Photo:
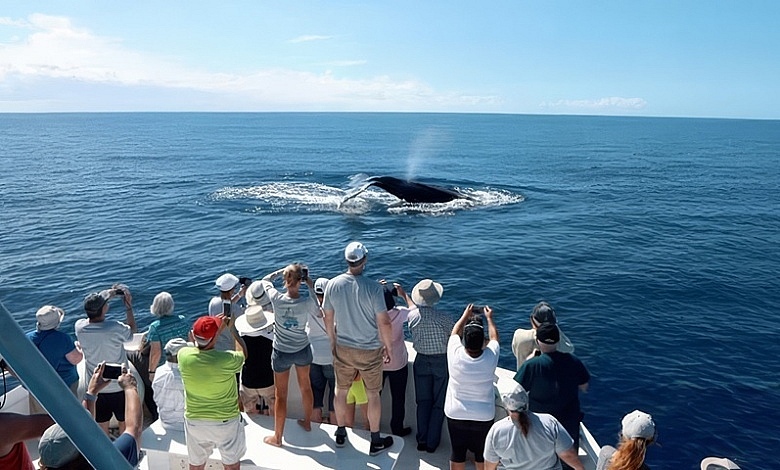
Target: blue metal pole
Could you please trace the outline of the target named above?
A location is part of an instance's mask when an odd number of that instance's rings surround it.
[[[132,468],[129,463],[114,447],[106,435],[67,387],[35,346],[26,336],[4,305],[0,304],[0,353],[13,370],[19,379],[64,430],[74,444],[94,468],[128,470]]]

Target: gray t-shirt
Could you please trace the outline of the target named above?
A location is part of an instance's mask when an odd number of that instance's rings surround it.
[[[263,286],[272,303],[275,317],[273,347],[279,351],[287,353],[298,352],[310,344],[305,328],[311,316],[319,314],[319,308],[316,301],[312,297],[306,296],[301,296],[295,299],[290,298],[287,294],[277,290],[270,281],[262,280]]]
[[[377,349],[382,345],[379,336],[376,315],[386,311],[386,305],[384,299],[383,287],[377,282],[361,275],[355,276],[349,273],[343,273],[329,281],[324,294],[323,309],[327,311],[334,311],[337,341],[341,345],[358,349],[368,350]]]
[[[86,367],[86,378],[90,377],[99,363],[103,361],[108,363],[127,364],[127,358],[123,343],[132,340],[133,336],[130,326],[118,321],[111,321],[107,320],[96,323],[90,323],[88,319],[78,319],[75,325],[75,333],[83,351]],[[122,391],[117,381],[113,380],[100,393],[110,393]]]
[[[530,428],[527,436],[523,435],[521,428],[512,422],[511,417],[507,417],[493,424],[486,438],[484,453],[485,460],[492,462],[501,462],[504,468],[515,470],[558,470],[562,468],[559,458],[557,454],[570,449],[573,445],[573,440],[559,422],[552,416],[548,414],[529,413]]]

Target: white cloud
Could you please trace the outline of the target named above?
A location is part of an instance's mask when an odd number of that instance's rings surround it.
[[[288,42],[293,43],[299,43],[315,41],[319,41],[332,39],[332,36],[318,35],[303,35],[289,40]]]
[[[341,67],[347,67],[363,65],[367,64],[367,60],[343,60],[339,61],[333,61],[322,64],[326,66]]]
[[[486,109],[498,103],[495,97],[438,92],[419,80],[397,80],[388,76],[345,78],[331,72],[321,73],[280,68],[271,68],[243,74],[203,70],[192,67],[174,58],[141,53],[125,47],[120,39],[100,36],[73,24],[69,18],[34,14],[25,21],[3,18],[2,24],[26,28],[26,34],[12,42],[0,43],[0,112],[9,110],[3,103],[14,102],[17,110],[21,102],[31,103],[29,111],[57,111],[56,106],[70,109],[79,106],[79,100],[88,100],[83,91],[91,86],[114,90],[115,102],[103,105],[110,109],[125,110],[134,93],[155,93],[162,100],[155,103],[155,109],[166,109],[166,103],[176,103],[170,96],[196,93],[212,97],[210,103],[239,103],[242,110],[317,110],[436,111]],[[74,91],[70,102],[44,106],[52,84]],[[344,61],[333,63],[343,67],[362,64],[366,61]],[[46,85],[49,89],[43,90],[37,85]],[[176,110],[176,104],[169,104],[171,110]],[[204,105],[204,111],[213,109]],[[305,38],[328,38],[310,36]]]
[[[568,109],[591,110],[605,111],[606,110],[640,110],[646,108],[647,102],[641,98],[606,97],[592,100],[560,100],[552,102],[542,102],[539,107],[550,109]]]

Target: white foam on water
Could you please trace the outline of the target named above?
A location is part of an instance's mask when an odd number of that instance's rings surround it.
[[[524,201],[524,196],[504,189],[478,188],[454,188],[466,197],[443,203],[407,203],[378,188],[370,187],[342,204],[343,199],[354,191],[354,187],[343,189],[318,183],[302,182],[272,182],[248,187],[227,187],[219,189],[209,196],[213,201],[232,201],[249,203],[255,207],[246,210],[253,212],[298,212],[302,211],[319,212],[337,212],[347,214],[360,214],[374,211],[385,210],[392,214],[417,213],[433,215],[447,215],[464,210],[470,210],[514,204]]]

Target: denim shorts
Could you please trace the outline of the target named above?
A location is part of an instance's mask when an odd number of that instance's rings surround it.
[[[272,370],[276,373],[280,373],[288,371],[293,365],[302,367],[311,365],[313,358],[311,347],[308,345],[299,351],[292,353],[281,352],[275,348],[272,349],[271,360]]]

